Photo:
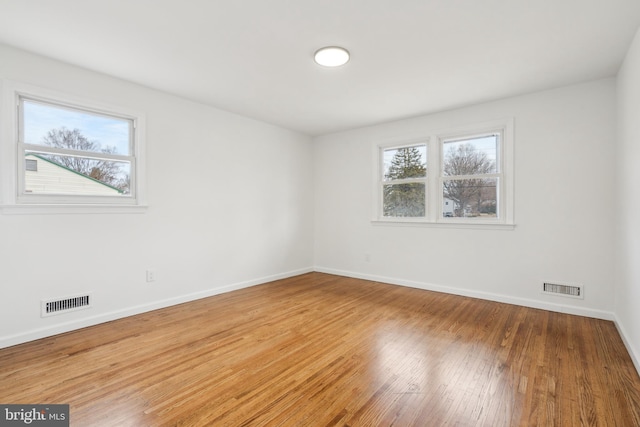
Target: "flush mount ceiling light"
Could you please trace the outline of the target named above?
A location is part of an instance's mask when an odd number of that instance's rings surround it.
[[[314,59],[317,64],[327,67],[337,67],[343,65],[349,61],[350,56],[349,52],[345,49],[340,47],[334,46],[328,46],[320,49],[315,52]]]

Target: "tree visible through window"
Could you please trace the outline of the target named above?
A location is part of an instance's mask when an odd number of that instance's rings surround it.
[[[424,217],[426,213],[425,208],[427,166],[426,165],[426,145],[408,146],[384,150],[385,168],[383,190],[383,215],[394,217]]]
[[[98,160],[85,157],[78,157],[59,155],[47,155],[42,156],[53,162],[91,178],[118,189],[125,194],[129,192],[130,182],[130,176],[127,169],[127,165],[117,162],[105,160]],[[106,154],[117,154],[116,147],[109,146],[102,148],[100,143],[96,141],[90,141],[78,128],[71,130],[61,126],[61,128],[49,130],[42,140],[45,145],[52,147],[63,149],[83,151],[98,152]]]
[[[497,195],[498,177],[497,159],[499,135],[493,134],[461,140],[444,140],[443,145],[444,156],[443,160],[442,173],[443,201],[453,201],[454,207],[449,216],[443,211],[444,216],[465,217],[496,217],[498,200]]]

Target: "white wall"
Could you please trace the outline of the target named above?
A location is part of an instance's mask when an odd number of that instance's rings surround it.
[[[604,80],[527,95],[441,113],[316,138],[314,145],[316,222],[315,227],[315,263],[318,270],[532,306],[604,318],[613,319],[614,180],[615,142],[615,79]],[[376,225],[371,224],[373,191],[372,177],[376,144],[389,141],[410,140],[433,131],[487,121],[513,116],[515,128],[515,230],[448,229],[431,227]],[[546,280],[584,284],[585,300],[541,295],[541,284]],[[370,262],[365,261],[365,254],[370,254]]]
[[[0,215],[0,347],[158,307],[310,270],[312,266],[313,202],[310,190],[313,186],[311,140],[306,136],[95,73],[0,45],[0,78],[11,80],[144,112],[147,120],[147,212],[142,214],[40,215]],[[93,308],[46,318],[40,318],[40,299],[62,297],[89,291],[93,296]],[[145,283],[146,268],[156,269],[156,283]]]
[[[615,311],[617,318],[617,322],[638,370],[640,372],[640,312],[637,307],[640,302],[640,30],[636,36],[618,76],[618,110],[619,138],[616,189],[617,230]]]

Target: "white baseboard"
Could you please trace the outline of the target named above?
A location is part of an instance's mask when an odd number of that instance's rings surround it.
[[[615,318],[614,323],[621,337],[639,375],[640,375],[640,355],[632,345],[628,335],[623,325],[620,321],[616,315]]]
[[[321,267],[316,266],[314,271],[332,274],[397,285],[463,296],[516,305],[539,309],[600,319],[614,321],[615,317],[614,313],[606,311],[561,304],[557,304],[505,295],[440,285],[381,276]]]
[[[228,292],[262,284],[315,271],[310,267],[259,278],[193,293],[140,305],[84,318],[43,328],[32,330],[9,336],[0,337],[0,348],[4,348],[47,337],[127,317],[151,311]]]

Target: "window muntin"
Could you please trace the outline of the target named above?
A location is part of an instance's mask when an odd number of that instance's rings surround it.
[[[37,196],[64,196],[69,203],[79,203],[108,202],[108,198],[133,200],[135,196],[135,151],[134,142],[135,122],[134,118],[101,112],[75,105],[69,105],[27,96],[18,96],[18,152],[23,160],[19,162],[18,199],[25,202],[44,201]],[[25,169],[28,160],[39,161],[40,170],[34,171]]]
[[[382,166],[381,186],[382,196],[382,209],[384,217],[426,217],[427,159],[427,145],[423,143],[414,145],[381,148]]]
[[[441,173],[443,208],[440,218],[469,218],[493,220],[500,217],[500,196],[501,172],[500,164],[501,132],[477,135],[463,138],[447,139],[441,139],[442,150]]]

